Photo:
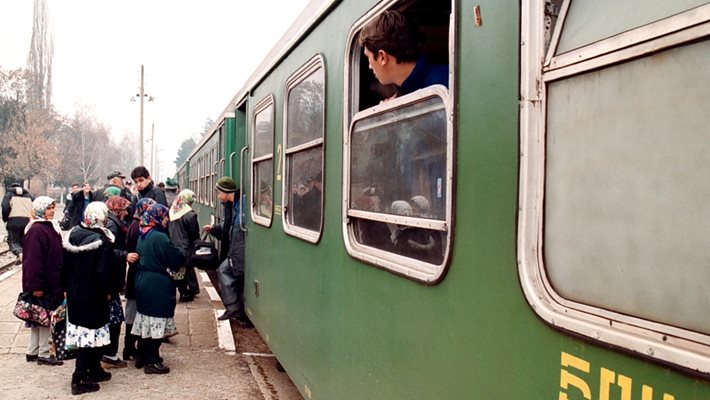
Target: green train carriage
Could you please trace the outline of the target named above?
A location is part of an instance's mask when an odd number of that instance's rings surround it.
[[[710,216],[703,202],[709,193],[708,109],[710,6],[707,1],[645,2],[509,1],[450,2],[408,1],[313,1],[228,105],[209,136],[202,141],[183,168],[202,203],[200,221],[222,212],[209,193],[222,172],[236,178],[247,197],[246,298],[248,315],[306,399],[582,399],[665,400],[710,398],[710,324],[706,317],[710,298],[703,286],[708,277]],[[449,64],[449,87],[435,86],[381,104],[356,37],[363,25],[385,9],[398,9],[419,26],[423,53],[435,62]],[[367,237],[371,230],[391,239],[407,229],[423,232],[436,244],[434,253],[405,252]],[[428,207],[401,213],[401,201],[413,203],[416,196],[426,198]],[[323,195],[303,201],[319,183]]]

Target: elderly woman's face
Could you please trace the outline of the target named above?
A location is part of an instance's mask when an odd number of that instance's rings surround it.
[[[52,204],[46,209],[45,214],[45,219],[47,220],[51,220],[54,218],[55,212],[55,204]]]

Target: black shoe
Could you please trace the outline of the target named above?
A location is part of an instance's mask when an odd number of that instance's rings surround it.
[[[63,361],[59,360],[58,361],[55,357],[49,356],[51,357],[37,357],[37,363],[40,365],[59,366],[63,365]]]
[[[135,368],[139,369],[144,367],[146,365],[140,357],[136,356],[135,359]]]
[[[93,371],[89,373],[89,375],[88,380],[95,383],[101,382],[108,381],[111,379],[112,375],[111,373],[106,371],[102,369],[94,371]]]
[[[232,311],[226,310],[224,313],[217,318],[218,320],[223,321],[230,319],[235,319],[241,316],[242,314],[236,310]]]
[[[180,295],[179,302],[193,302],[194,300],[194,296],[192,295]]]
[[[118,358],[114,359],[108,358],[107,356],[103,356],[101,362],[103,367],[106,368],[123,368],[127,367],[127,362]]]
[[[38,355],[34,355],[26,354],[26,361],[29,362],[33,362],[37,361],[38,357]]]
[[[71,387],[71,391],[72,395],[77,395],[97,391],[101,388],[98,384],[89,380],[83,380],[85,379],[74,381],[76,380],[72,379]]]
[[[147,374],[166,374],[170,372],[170,368],[159,362],[160,363],[146,365],[144,368],[144,373]]]

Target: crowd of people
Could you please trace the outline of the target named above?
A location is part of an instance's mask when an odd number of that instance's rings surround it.
[[[167,179],[164,190],[155,185],[147,169],[141,165],[132,170],[133,189],[125,181],[125,176],[117,170],[108,174],[106,186],[92,192],[89,184],[73,185],[63,218],[55,218],[56,200],[46,196],[33,197],[19,185],[13,185],[3,201],[3,217],[12,232],[9,236],[11,246],[22,262],[22,291],[41,299],[51,308],[66,306],[65,348],[76,351],[76,364],[71,379],[71,392],[76,395],[100,390],[99,383],[110,380],[112,374],[105,369],[126,367],[130,360],[147,374],[164,374],[171,371],[160,355],[160,345],[177,332],[174,316],[177,301],[193,301],[200,290],[191,257],[195,242],[200,236],[199,218],[191,206],[196,196],[190,189],[181,190],[175,180]],[[218,196],[224,203],[226,218],[224,224],[206,225],[202,229],[223,241],[219,280],[226,311],[219,319],[235,318],[247,323],[243,300],[244,262],[244,237],[239,227],[242,216],[239,191],[231,177],[222,177],[217,184]],[[58,366],[64,363],[50,352],[50,328],[26,322],[31,331],[25,360],[43,365]],[[119,339],[125,323],[122,359],[119,355]]]

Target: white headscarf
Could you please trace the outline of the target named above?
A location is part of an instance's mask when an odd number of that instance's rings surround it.
[[[50,220],[46,218],[46,213],[48,208],[53,204],[55,204],[55,200],[47,196],[38,196],[32,203],[32,207],[31,218],[28,224],[25,228],[24,232],[27,233],[30,227],[36,222],[47,222],[51,224],[54,229],[57,233],[61,235],[61,229],[57,220],[53,219]]]
[[[112,232],[105,227],[108,216],[109,210],[107,206],[102,202],[96,201],[88,204],[84,212],[84,217],[81,225],[88,228],[99,229],[103,232],[110,242],[114,242],[115,238]]]

